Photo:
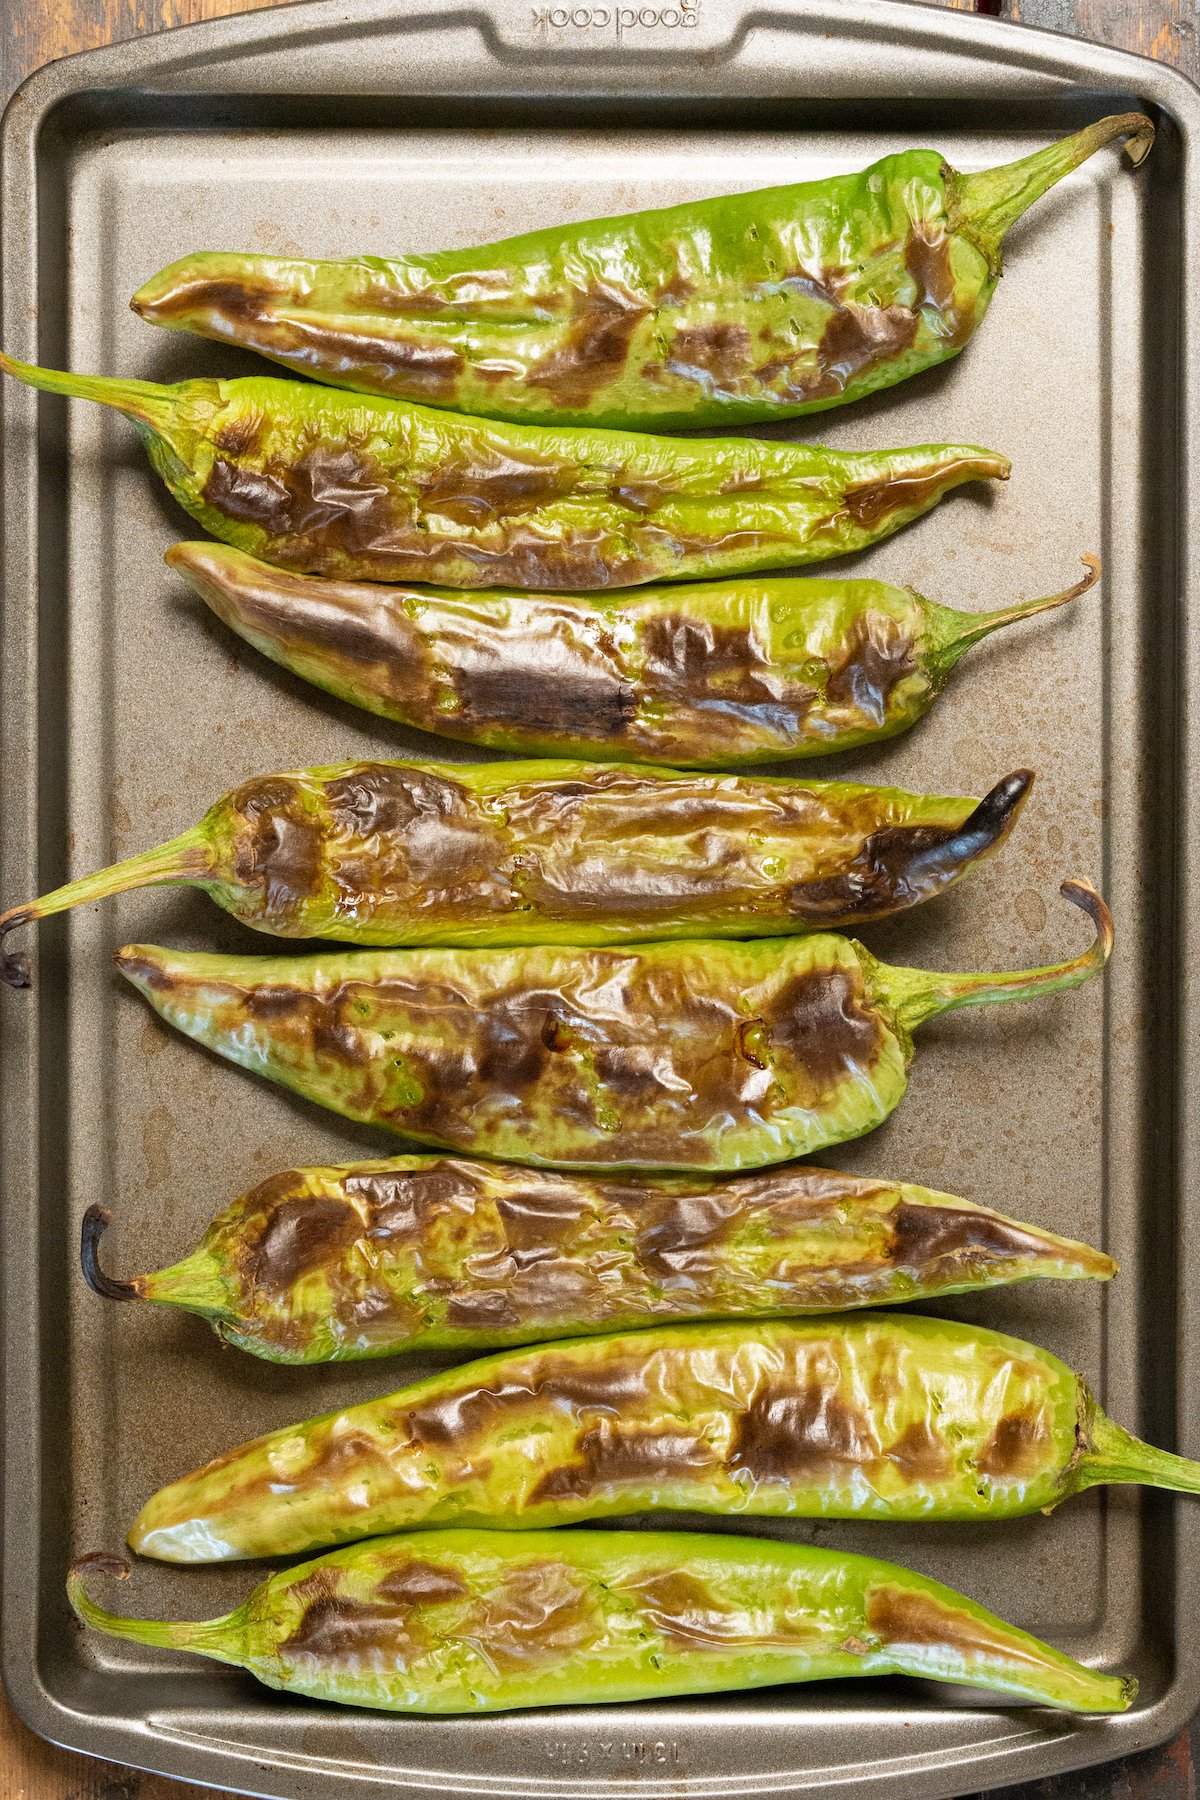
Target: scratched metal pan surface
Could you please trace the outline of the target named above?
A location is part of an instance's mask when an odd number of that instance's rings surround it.
[[[829,1161],[949,1189],[1109,1247],[1124,1267],[1111,1289],[1034,1287],[962,1300],[951,1311],[1037,1339],[1087,1372],[1117,1419],[1165,1446],[1200,1455],[1196,1145],[1182,1097],[1197,1093],[1195,752],[1185,712],[1200,630],[1194,369],[1200,368],[1200,95],[1170,70],[1051,36],[881,0],[687,0],[657,10],[478,0],[440,9],[410,0],[319,0],[97,52],[41,71],[12,102],[3,135],[3,344],[29,360],[164,379],[249,369],[251,359],[139,323],[125,302],[149,273],[191,248],[231,246],[328,256],[466,244],[545,223],[850,169],[914,140],[941,147],[964,169],[1004,160],[1103,113],[1148,107],[1161,128],[1152,158],[1136,175],[1108,152],[1071,177],[1015,231],[990,319],[961,359],[867,404],[794,424],[786,433],[852,448],[953,438],[995,445],[1015,460],[1004,491],[961,495],[857,565],[957,605],[982,607],[1062,587],[1090,549],[1106,562],[1101,591],[978,652],[929,721],[892,747],[821,771],[972,794],[1026,762],[1040,779],[1011,847],[934,906],[866,935],[891,960],[982,968],[1051,960],[1079,947],[1082,923],[1056,896],[1062,876],[1097,878],[1113,902],[1119,941],[1109,978],[1061,1001],[951,1018],[925,1033],[909,1099],[887,1126]],[[1167,1738],[1200,1705],[1200,1517],[1186,1501],[1122,1490],[1089,1493],[1049,1516],[994,1527],[807,1525],[793,1535],[890,1557],[950,1583],[1085,1660],[1138,1675],[1141,1697],[1128,1715],[1084,1724],[910,1683],[822,1685],[666,1704],[458,1719],[391,1718],[273,1696],[235,1670],[77,1634],[62,1593],[75,1554],[114,1546],[152,1489],[236,1440],[423,1373],[412,1360],[328,1370],[275,1369],[221,1348],[196,1320],[99,1302],[77,1278],[77,1223],[91,1200],[115,1207],[114,1265],[138,1270],[171,1260],[235,1192],[285,1165],[380,1154],[383,1144],[171,1037],[112,974],[111,949],[132,937],[203,947],[261,947],[197,894],[136,893],[41,929],[33,993],[3,995],[4,1679],[20,1713],[49,1739],[186,1779],[279,1796],[719,1794],[950,1795],[1071,1769]],[[4,394],[3,903],[9,903],[179,831],[220,792],[256,771],[409,750],[466,757],[341,707],[270,666],[220,627],[162,566],[162,551],[196,529],[166,499],[121,420],[9,387]],[[255,1579],[250,1569],[176,1570],[145,1564],[119,1599],[131,1609],[191,1618],[226,1609]]]

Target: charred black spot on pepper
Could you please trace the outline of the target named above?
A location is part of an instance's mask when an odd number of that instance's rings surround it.
[[[728,1465],[731,1471],[745,1471],[754,1482],[787,1484],[834,1476],[875,1459],[879,1454],[879,1443],[866,1417],[844,1401],[833,1386],[764,1383],[737,1420]]]

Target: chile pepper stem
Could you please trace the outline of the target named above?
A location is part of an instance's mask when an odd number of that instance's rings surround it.
[[[1074,1472],[1076,1490],[1099,1484],[1135,1483],[1178,1492],[1200,1493],[1200,1463],[1142,1442],[1113,1421],[1097,1408],[1093,1417],[1088,1447],[1080,1457]]]
[[[940,973],[878,965],[884,988],[900,1024],[910,1032],[935,1015],[960,1007],[1020,1000],[1065,990],[1087,981],[1104,967],[1111,953],[1114,935],[1111,914],[1102,897],[1084,881],[1068,880],[1059,888],[1062,896],[1088,913],[1096,929],[1095,940],[1089,949],[1076,958],[1058,964],[1008,973]]]
[[[943,674],[948,674],[967,649],[995,631],[1011,624],[1066,605],[1090,590],[1100,579],[1102,568],[1100,558],[1087,552],[1081,559],[1088,573],[1072,586],[1057,593],[982,614],[969,614],[946,608],[932,609],[931,651]]]
[[[132,1567],[125,1557],[97,1551],[81,1557],[72,1565],[67,1578],[67,1593],[70,1604],[83,1622],[104,1633],[148,1645],[189,1650],[223,1661],[240,1665],[245,1661],[239,1610],[208,1621],[182,1622],[134,1619],[113,1614],[100,1607],[87,1593],[84,1583],[88,1574],[98,1574],[121,1580],[129,1578]],[[236,1649],[227,1642],[232,1637]]]
[[[0,352],[0,371],[12,376],[33,388],[70,397],[87,399],[112,406],[127,416],[155,430],[163,430],[170,422],[177,403],[172,389],[160,384],[133,379],[97,376],[45,369],[24,363]]]
[[[98,1253],[99,1241],[112,1219],[111,1211],[99,1204],[90,1204],[82,1220],[80,1257],[83,1276],[92,1290],[103,1297],[123,1301],[139,1298],[140,1288],[137,1281],[125,1281],[109,1276],[100,1266]]]
[[[194,827],[171,841],[61,887],[38,899],[0,912],[0,981],[17,988],[30,986],[29,960],[25,955],[3,954],[3,939],[18,927],[80,905],[144,886],[201,881],[215,870],[215,856],[200,827]]]
[[[1120,139],[1126,139],[1126,151],[1135,166],[1143,161],[1152,147],[1156,129],[1144,114],[1134,113],[1106,117],[1069,137],[1008,164],[969,174],[948,173],[950,227],[973,241],[998,273],[1001,241],[1009,228],[1050,188],[1100,150]]]

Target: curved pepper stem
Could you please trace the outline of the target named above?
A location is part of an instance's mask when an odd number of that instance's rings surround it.
[[[1148,117],[1139,113],[1112,115],[1066,138],[1010,163],[970,174],[948,171],[950,227],[974,242],[998,273],[1001,241],[1011,226],[1049,189],[1100,150],[1123,138],[1129,158],[1136,167],[1146,158],[1153,144],[1156,130]]]
[[[80,1258],[83,1275],[91,1290],[105,1298],[124,1301],[140,1298],[141,1290],[138,1280],[123,1280],[110,1276],[101,1268],[99,1260],[99,1241],[112,1219],[111,1211],[99,1204],[92,1204],[87,1207],[82,1223]]]
[[[48,894],[0,913],[0,981],[12,987],[27,988],[32,984],[28,956],[4,952],[3,943],[8,934],[19,927],[86,903],[145,886],[201,881],[215,870],[214,854],[200,827],[194,827],[171,841],[84,878],[66,884]]]
[[[1159,1449],[1136,1438],[1096,1408],[1092,1419],[1088,1445],[1076,1464],[1072,1486],[1076,1492],[1095,1485],[1130,1483],[1185,1493],[1200,1494],[1200,1462]]]
[[[36,389],[68,397],[88,399],[113,407],[135,421],[158,432],[169,425],[177,405],[175,392],[171,387],[141,380],[89,375],[66,371],[49,370],[22,362],[0,351],[0,372],[7,374]]]
[[[899,1024],[910,1033],[933,1016],[959,1007],[1027,999],[1076,987],[1100,972],[1108,961],[1114,942],[1113,920],[1104,899],[1087,883],[1068,879],[1059,889],[1063,897],[1086,912],[1092,920],[1097,934],[1092,945],[1079,956],[1063,963],[1008,973],[938,973],[879,964],[876,971]]]
[[[104,1552],[94,1552],[77,1559],[67,1576],[67,1598],[81,1621],[108,1635],[152,1646],[187,1650],[239,1666],[247,1666],[248,1660],[243,1608],[210,1621],[178,1622],[127,1618],[107,1612],[88,1596],[84,1582],[89,1575],[101,1575],[121,1580],[128,1579],[132,1568],[126,1557]]]
[[[1056,593],[981,614],[966,613],[952,608],[926,603],[929,611],[927,662],[935,668],[939,679],[944,679],[956,665],[966,651],[992,633],[1009,625],[1067,605],[1092,589],[1101,578],[1102,565],[1100,558],[1090,552],[1080,558],[1088,572],[1071,587]]]

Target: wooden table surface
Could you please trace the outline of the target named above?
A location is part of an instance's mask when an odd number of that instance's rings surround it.
[[[248,10],[276,0],[0,0],[0,106],[23,78],[44,63],[73,52],[183,24]],[[928,0],[955,10],[993,14],[1136,51],[1175,64],[1200,83],[1200,35],[1196,0]],[[0,1800],[201,1800],[212,1791],[51,1748],[15,1719],[0,1694]],[[1191,1800],[1197,1800],[1197,1763],[1200,1759],[1200,1721],[1167,1746],[1075,1775],[1005,1791],[1008,1800]]]

